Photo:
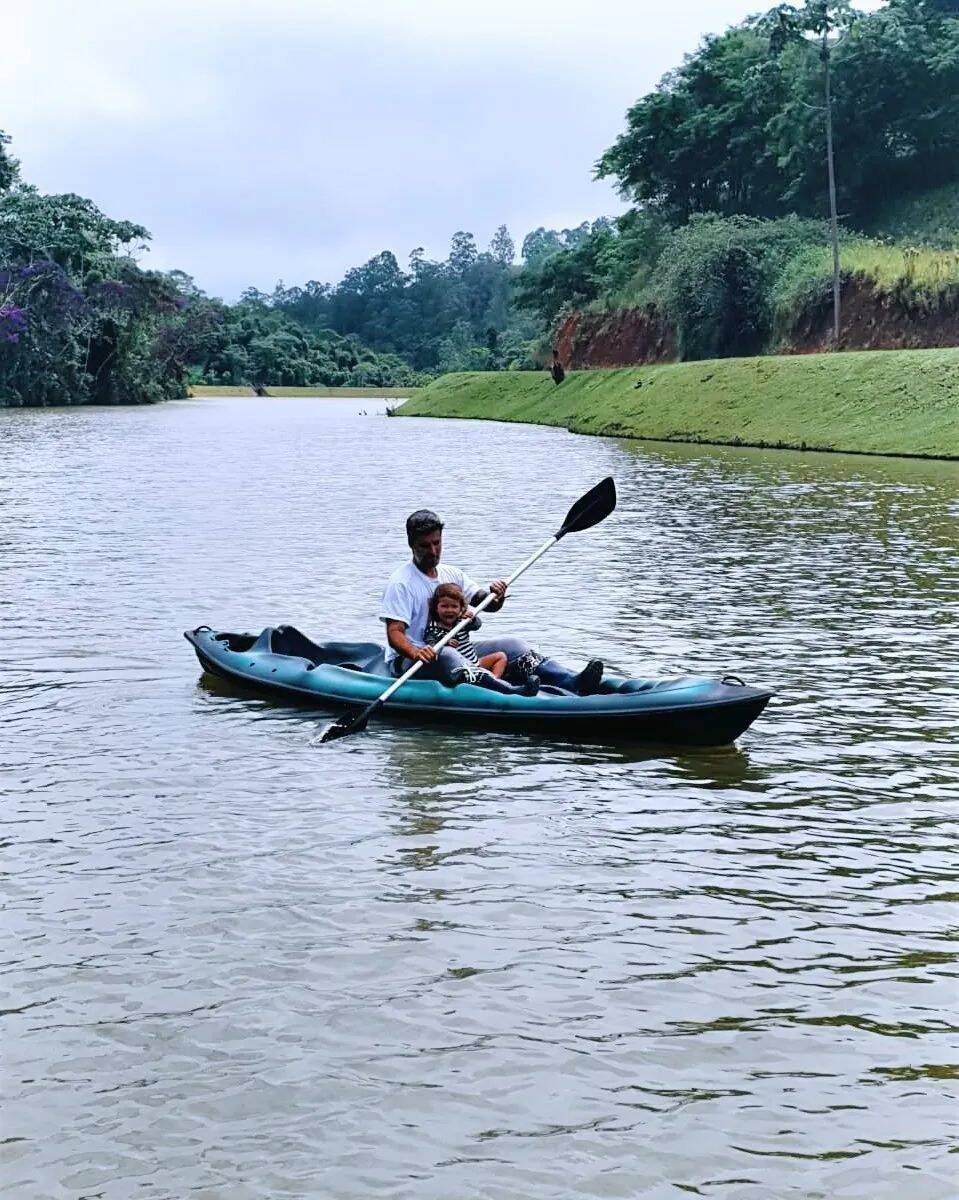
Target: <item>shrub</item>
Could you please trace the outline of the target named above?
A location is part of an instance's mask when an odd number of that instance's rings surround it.
[[[804,249],[827,245],[827,230],[823,223],[791,217],[769,221],[741,216],[724,218],[708,214],[696,216],[685,226],[675,231],[666,243],[651,285],[651,294],[676,329],[680,358],[689,359],[748,355],[760,352],[772,333],[774,313],[770,289],[786,264]]]

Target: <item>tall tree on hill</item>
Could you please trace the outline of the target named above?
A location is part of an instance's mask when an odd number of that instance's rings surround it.
[[[496,230],[490,243],[489,252],[494,261],[503,266],[510,266],[515,258],[515,245],[505,225],[500,225]]]
[[[448,264],[450,271],[457,275],[463,275],[477,260],[477,250],[474,236],[471,232],[458,231],[452,235]]]

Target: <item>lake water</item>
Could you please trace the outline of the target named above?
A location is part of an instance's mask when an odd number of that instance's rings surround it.
[[[725,1200],[944,1200],[956,1190],[956,802],[959,797],[959,464],[619,442],[518,425],[384,419],[371,401],[206,399],[122,410],[0,411],[0,787],[4,882],[0,1047],[4,1197],[397,1198],[719,1197]],[[375,638],[377,597],[385,574],[404,557],[403,518],[425,504],[448,519],[446,557],[482,579],[508,573],[555,528],[571,501],[606,473],[617,478],[621,505],[602,527],[566,540],[520,581],[505,614],[490,619],[578,663],[595,654],[623,672],[738,674],[778,693],[737,749],[681,755],[376,722],[365,734],[319,749],[310,740],[326,715],[242,697],[202,677],[181,631],[202,623],[239,631],[290,621],[315,637]]]

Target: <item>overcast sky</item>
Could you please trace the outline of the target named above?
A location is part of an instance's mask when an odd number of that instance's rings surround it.
[[[386,247],[405,265],[409,250],[422,245],[431,257],[445,257],[454,230],[471,230],[483,247],[499,223],[507,224],[517,243],[535,226],[565,227],[624,207],[609,184],[592,180],[593,163],[624,127],[624,110],[709,34],[769,5],[741,0],[601,0],[576,4],[543,0],[251,0],[31,0],[6,6],[0,38],[1,128],[10,134],[26,180],[49,192],[73,191],[90,197],[111,216],[139,221],[154,234],[146,265],[187,270],[206,291],[233,300],[247,284],[270,290],[276,281],[333,280]]]

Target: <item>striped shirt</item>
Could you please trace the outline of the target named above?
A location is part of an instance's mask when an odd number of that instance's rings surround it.
[[[462,630],[446,644],[455,650],[471,663],[478,664],[479,660],[477,652],[470,636],[470,626]],[[432,645],[439,641],[448,631],[436,622],[429,622],[425,632],[426,644]]]

